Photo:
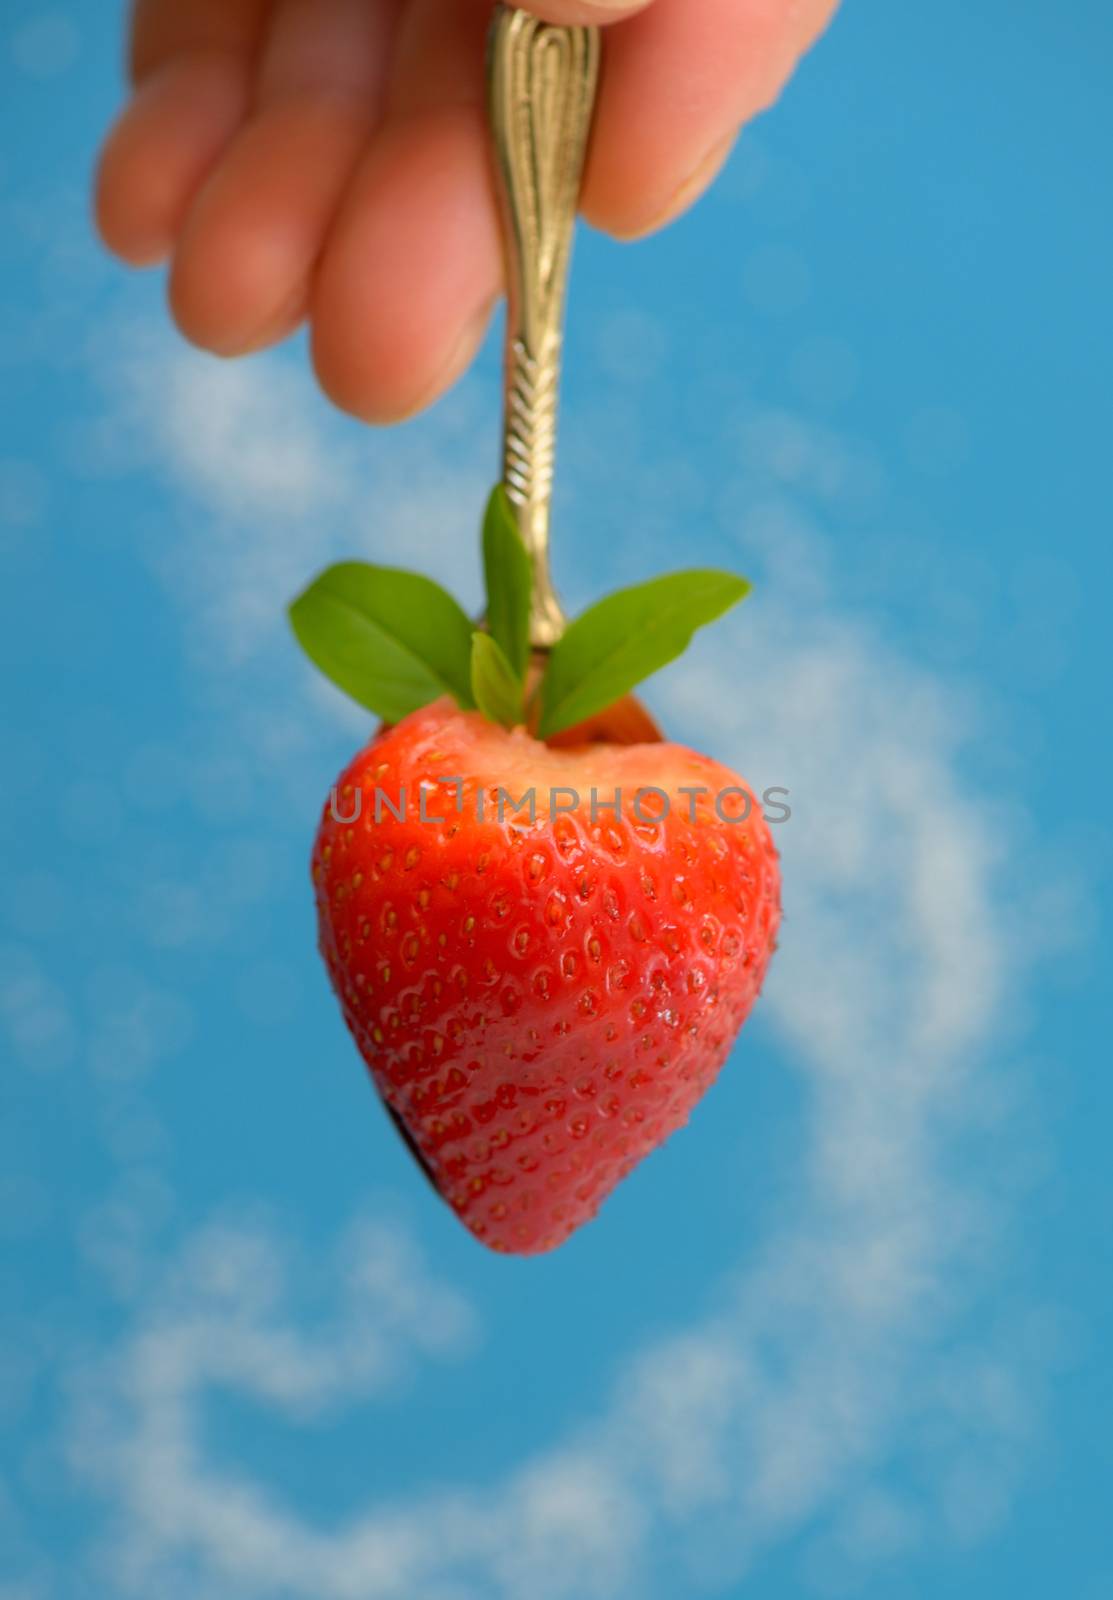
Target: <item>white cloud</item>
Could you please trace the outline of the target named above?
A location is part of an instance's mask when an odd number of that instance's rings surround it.
[[[181,1257],[159,1272],[148,1259],[142,1319],[134,1338],[114,1359],[85,1372],[71,1447],[73,1463],[94,1481],[112,1480],[127,1513],[120,1543],[112,1558],[114,1577],[125,1586],[175,1584],[178,1563],[228,1582],[311,1591],[319,1573],[322,1595],[350,1593],[344,1569],[350,1560],[373,1570],[390,1547],[386,1572],[402,1552],[370,1519],[346,1538],[343,1564],[327,1538],[293,1522],[263,1489],[234,1473],[206,1468],[199,1438],[200,1404],[209,1388],[232,1390],[302,1423],[393,1386],[416,1358],[444,1357],[466,1349],[474,1334],[474,1315],[458,1295],[431,1278],[403,1227],[379,1219],[365,1219],[349,1230],[324,1274],[336,1302],[310,1328],[293,1319],[289,1307],[291,1275],[302,1292],[314,1269],[279,1246],[273,1229],[260,1221],[210,1225],[191,1238]]]
[[[474,547],[475,510],[488,486],[488,474],[474,452],[433,448],[421,433],[396,434],[389,450],[373,450],[364,430],[329,423],[323,405],[314,401],[303,374],[280,359],[218,364],[141,325],[113,329],[95,340],[95,356],[110,380],[121,427],[134,443],[135,459],[165,473],[184,494],[176,528],[151,529],[145,543],[146,556],[171,590],[188,606],[187,643],[193,655],[220,667],[248,661],[272,644],[286,605],[322,564],[355,554],[386,563],[421,565],[454,590],[475,592],[478,564]],[[96,456],[84,468],[96,470]]]
[[[29,950],[21,946],[8,945],[0,947],[0,1022],[14,1056],[34,1070],[52,1070],[66,1066],[76,1050],[75,1026],[66,997],[60,985],[45,972],[41,964]]]
[[[400,1335],[436,1354],[435,1330],[465,1320],[450,1292],[430,1282],[408,1245],[380,1229],[343,1284],[333,1319],[308,1326],[286,1291],[268,1231],[204,1232],[145,1301],[74,1447],[114,1504],[118,1586],[126,1593],[313,1596],[313,1600],[447,1600],[649,1592],[661,1552],[686,1563],[684,1585],[726,1582],[773,1543],[810,1536],[805,1574],[821,1589],[907,1550],[924,1532],[974,1538],[1008,1508],[1017,1449],[1032,1422],[1023,1378],[1039,1354],[961,1349],[947,1335],[992,1222],[988,1198],[950,1172],[951,1141],[984,1098],[982,1052],[1015,975],[1016,955],[998,873],[1007,842],[963,779],[964,705],[841,609],[824,576],[824,544],[796,503],[779,499],[786,482],[829,499],[878,492],[878,480],[833,438],[783,416],[755,420],[749,443],[773,441],[767,502],[725,494],[718,515],[741,542],[777,523],[778,581],[663,686],[666,714],[757,783],[786,785],[795,814],[777,835],[785,856],[787,922],[763,1008],[801,1078],[806,1107],[791,1188],[759,1250],[725,1266],[715,1312],[626,1357],[607,1408],[591,1424],[546,1442],[502,1480],[372,1505],[332,1530],[311,1523],[262,1484],[217,1467],[199,1441],[199,1402],[216,1383],[251,1395],[293,1420],[376,1393]],[[273,648],[280,605],[316,562],[360,542],[388,560],[402,553],[447,579],[471,564],[471,527],[485,486],[451,412],[374,450],[370,473],[359,471],[346,437],[325,430],[305,380],[276,359],[233,370],[179,353],[166,358],[161,340],[124,370],[133,422],[149,426],[153,455],[209,514],[157,564],[192,619],[233,659]],[[895,1450],[921,1462],[920,1484],[898,1501],[879,1480]]]

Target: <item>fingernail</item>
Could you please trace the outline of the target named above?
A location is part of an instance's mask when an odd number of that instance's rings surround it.
[[[643,9],[648,0],[581,0],[578,9],[582,11],[586,21],[593,15],[605,17],[617,13],[632,13]]]
[[[666,204],[647,221],[628,229],[616,230],[616,237],[628,241],[643,237],[666,226],[690,206],[717,176],[731,153],[737,137],[737,132],[731,132],[728,136],[717,141],[672,194]]]
[[[587,25],[613,23],[631,17],[644,9],[650,0],[525,0],[527,9],[544,21],[561,25]]]
[[[398,420],[407,420],[423,410],[460,378],[471,363],[481,347],[500,296],[496,294],[490,297],[466,323],[452,348],[450,356],[439,371],[436,379],[425,388],[418,399],[408,407]]]

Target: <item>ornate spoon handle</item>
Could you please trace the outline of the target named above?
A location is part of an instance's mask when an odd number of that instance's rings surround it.
[[[566,621],[551,581],[548,550],[565,299],[572,238],[598,77],[600,42],[598,28],[555,27],[509,6],[499,5],[493,21],[489,48],[489,110],[503,218],[508,290],[503,479],[535,571],[530,640],[536,648],[549,648],[561,635]]]

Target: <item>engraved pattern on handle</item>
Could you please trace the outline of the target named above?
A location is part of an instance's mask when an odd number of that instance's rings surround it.
[[[492,27],[489,62],[489,106],[504,227],[508,290],[503,479],[535,570],[530,639],[536,648],[550,647],[560,636],[566,622],[551,581],[548,553],[566,286],[579,192],[598,79],[600,46],[599,29],[556,27],[508,6],[498,6]]]

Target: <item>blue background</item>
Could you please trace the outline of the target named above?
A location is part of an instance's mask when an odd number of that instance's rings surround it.
[[[0,1596],[181,1594],[448,1597],[563,1594],[1113,1595],[1109,1547],[1108,990],[1100,911],[1108,888],[1111,270],[1111,12],[1100,0],[940,0],[930,8],[853,0],[774,111],[747,132],[713,196],[667,235],[630,249],[584,234],[576,264],[557,524],[557,574],[571,603],[681,561],[740,563],[759,584],[743,615],[652,690],[661,714],[762,784],[790,786],[784,946],[769,992],[701,1116],[618,1192],[592,1227],[543,1263],[489,1259],[425,1191],[369,1092],[316,960],[306,862],[316,808],[367,725],[312,682],[285,635],[280,604],[331,555],[407,556],[478,599],[475,524],[496,463],[497,339],[464,385],[419,423],[375,437],[327,410],[299,344],[234,369],[186,352],[165,325],[158,280],[126,278],[100,255],[87,226],[86,174],[118,93],[118,21],[100,6],[7,4],[0,27],[0,332],[4,875],[0,885],[0,1227],[6,1259],[0,1330]]]

